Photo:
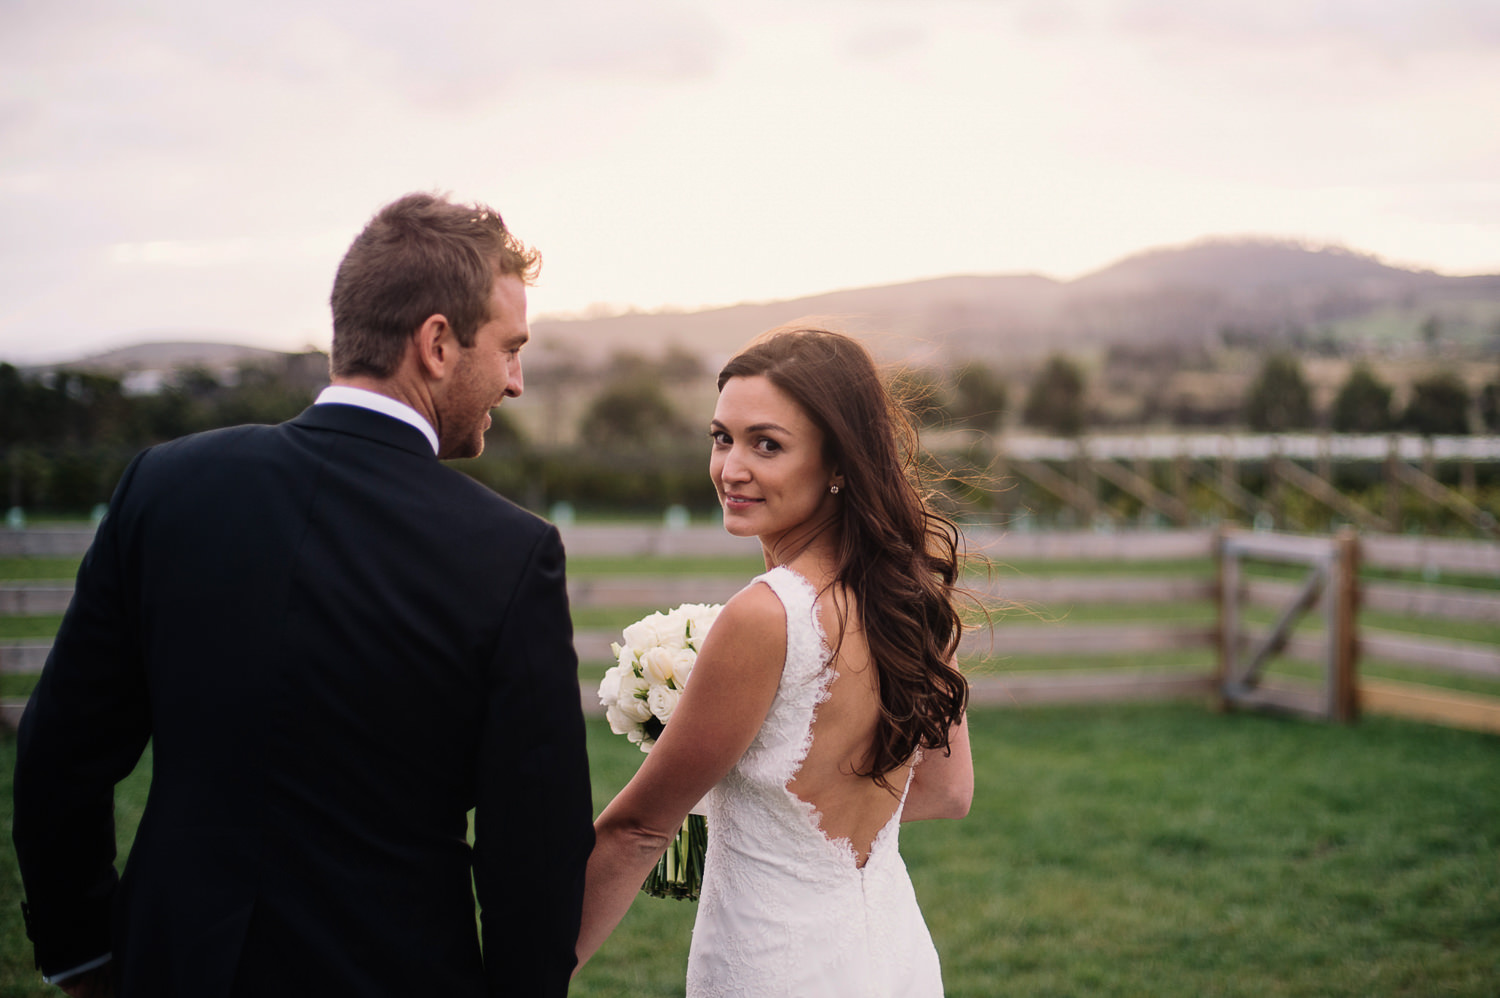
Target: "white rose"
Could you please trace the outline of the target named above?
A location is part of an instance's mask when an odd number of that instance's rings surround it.
[[[652,716],[645,699],[650,687],[645,680],[632,674],[622,677],[617,704],[626,715],[637,722],[644,722]]]
[[[611,704],[606,707],[606,717],[610,725],[612,732],[618,735],[630,735],[638,730],[637,723],[624,712],[618,704]]]
[[[688,640],[689,618],[680,607],[662,615],[657,625],[658,644],[662,647],[675,650],[685,648]]]
[[[670,613],[653,613],[625,629],[624,633],[627,643],[639,653],[653,647],[681,648],[686,643],[686,618],[675,610]]]
[[[651,713],[664,723],[668,722],[677,705],[678,700],[681,695],[679,691],[663,686],[656,686],[651,690],[647,700]]]
[[[647,699],[633,699],[620,705],[621,709],[626,716],[631,717],[636,723],[643,723],[651,718],[652,714]]]
[[[673,655],[673,665],[672,678],[674,687],[679,690],[684,688],[694,667],[697,655],[693,651],[685,649]]]
[[[618,701],[622,676],[625,670],[616,665],[607,670],[600,683],[598,691],[600,705],[608,706]]]
[[[689,615],[690,625],[690,636],[694,646],[700,648],[704,639],[713,625],[722,609],[722,605],[708,605],[696,604]]]
[[[654,647],[641,654],[640,662],[644,679],[654,686],[663,686],[673,677],[676,655],[673,651],[662,647]]]
[[[696,621],[702,617],[707,613],[716,609],[717,605],[713,604],[691,603],[689,604],[684,604],[679,608],[688,617],[690,621]]]
[[[626,627],[623,632],[626,647],[639,653],[658,644],[656,621],[664,615],[658,613],[654,613]]]

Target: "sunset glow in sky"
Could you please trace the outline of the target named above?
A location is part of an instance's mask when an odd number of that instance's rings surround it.
[[[911,0],[438,2],[424,7],[364,0],[274,0],[231,6],[182,0],[119,3],[7,0],[0,14],[0,360],[59,359],[148,339],[214,339],[287,349],[328,345],[327,293],[342,250],[377,207],[408,190],[439,189],[491,203],[546,258],[532,313],[728,304],[959,273],[1037,272],[1072,279],[1137,250],[1218,235],[1272,235],[1336,244],[1452,274],[1500,272],[1500,5],[1491,0]]]

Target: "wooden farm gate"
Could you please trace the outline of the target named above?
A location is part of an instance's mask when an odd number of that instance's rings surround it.
[[[1272,707],[1345,723],[1357,717],[1356,675],[1357,659],[1356,619],[1358,590],[1358,543],[1353,531],[1343,531],[1334,539],[1236,531],[1226,532],[1218,539],[1219,583],[1219,663],[1216,677],[1220,702],[1225,707]],[[1308,571],[1289,600],[1282,605],[1274,625],[1266,632],[1252,639],[1243,625],[1241,577],[1246,560],[1301,566]],[[1272,658],[1285,649],[1299,617],[1321,604],[1324,620],[1321,684],[1310,685],[1263,682],[1264,669]]]

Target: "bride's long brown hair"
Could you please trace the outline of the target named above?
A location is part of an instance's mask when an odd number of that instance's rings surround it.
[[[928,506],[919,485],[917,436],[909,419],[881,382],[875,363],[863,344],[841,333],[789,325],[761,335],[722,369],[717,380],[720,391],[730,378],[763,376],[794,400],[822,431],[825,462],[843,475],[839,517],[828,527],[837,533],[835,580],[854,600],[878,676],[881,711],[864,775],[890,789],[886,775],[906,763],[917,749],[948,751],[950,729],[962,718],[969,684],[953,662],[962,628],[955,602],[960,563],[959,534],[954,523]]]

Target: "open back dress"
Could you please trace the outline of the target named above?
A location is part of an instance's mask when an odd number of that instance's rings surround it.
[[[788,789],[812,746],[814,714],[836,677],[818,615],[817,594],[807,579],[781,566],[753,580],[771,587],[785,608],[787,629],[786,660],[779,687],[765,721],[750,747],[708,797],[709,842],[703,883],[688,965],[688,998],[795,996],[827,998],[940,998],[943,992],[938,959],[897,844],[909,776],[897,809],[874,840],[863,867],[848,839],[828,839],[821,828],[817,810]]]

